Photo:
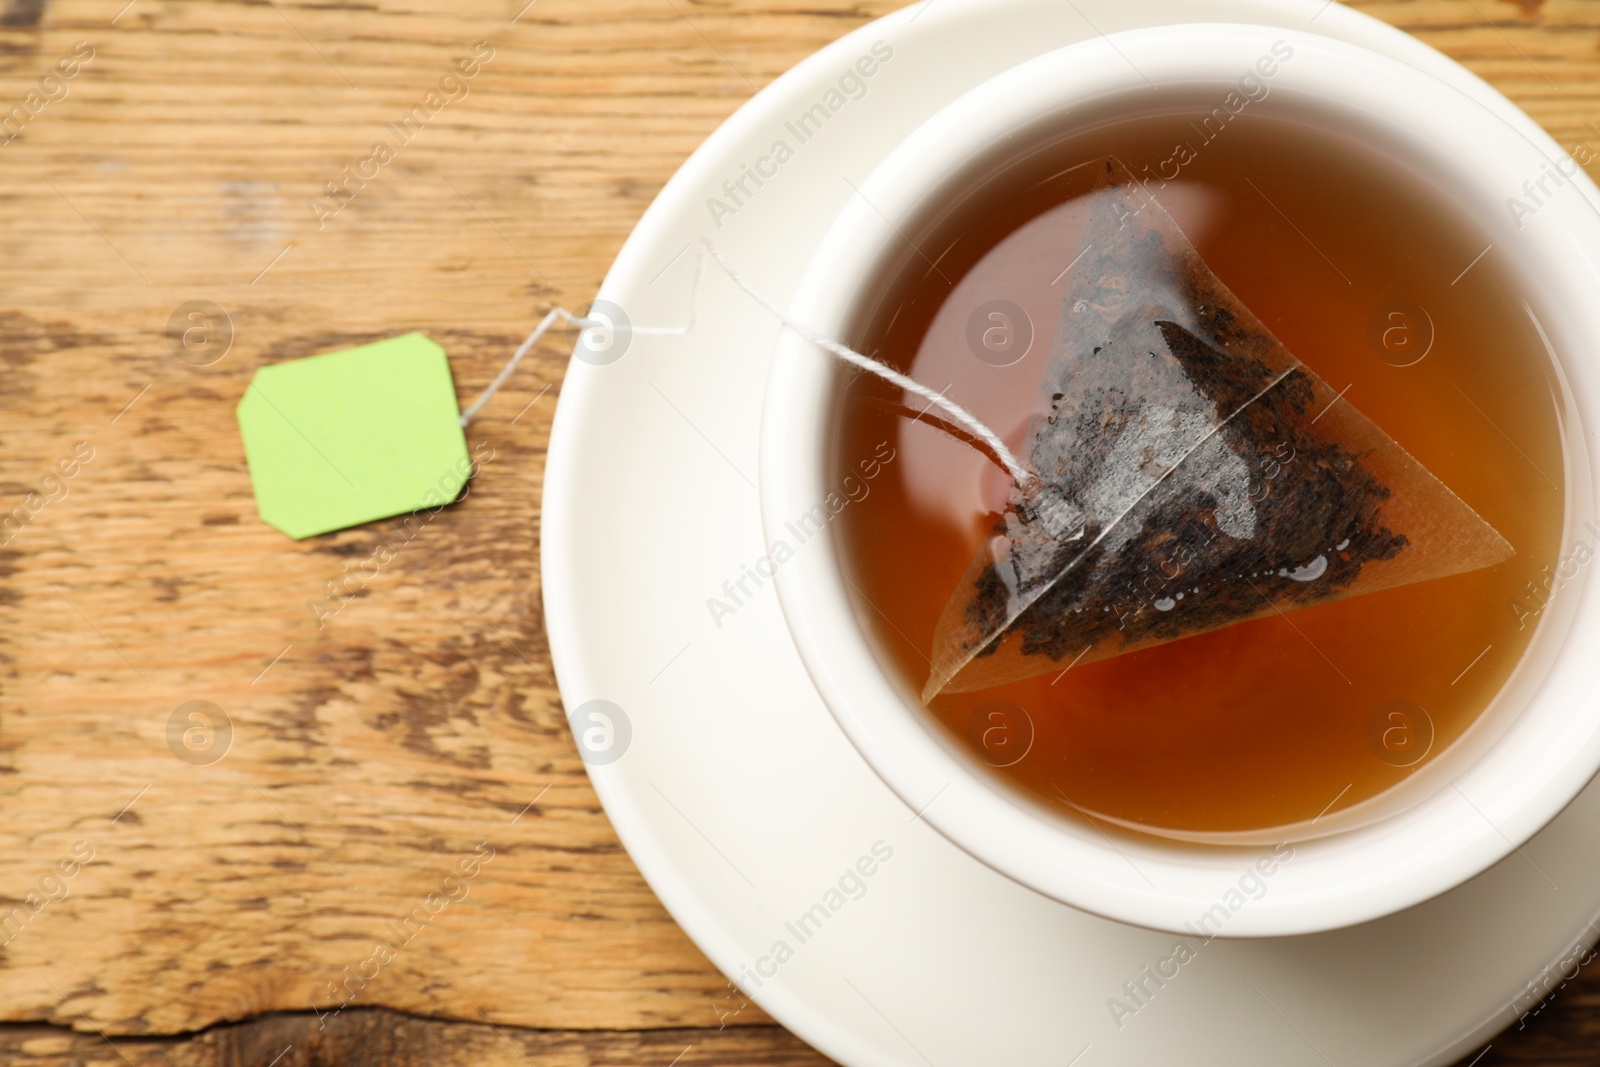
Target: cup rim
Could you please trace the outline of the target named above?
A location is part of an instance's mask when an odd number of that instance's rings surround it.
[[[1482,201],[1494,190],[1518,188],[1524,173],[1536,175],[1546,152],[1482,104],[1425,73],[1365,49],[1311,34],[1240,24],[1191,24],[1127,31],[1050,52],[980,85],[935,115],[881,162],[823,239],[790,305],[792,316],[828,336],[847,326],[852,294],[907,219],[953,168],[1027,123],[1108,95],[1140,91],[1152,77],[1164,85],[1233,83],[1275,41],[1289,41],[1296,56],[1273,81],[1273,91],[1304,95],[1412,139]],[[837,722],[881,779],[945,837],[1006,876],[1069,905],[1136,925],[1195,934],[1194,921],[1227,893],[1260,856],[1259,850],[1115,837],[1098,825],[1048,818],[952,753],[876,658],[845,592],[837,546],[826,536],[774,575],[779,601],[803,662]],[[1600,769],[1600,706],[1578,699],[1592,688],[1593,670],[1576,651],[1591,630],[1600,641],[1600,596],[1585,575],[1539,623],[1549,665],[1504,739],[1430,797],[1393,819],[1290,846],[1269,894],[1229,917],[1224,936],[1278,936],[1332,929],[1388,915],[1455,887],[1511,853],[1559,813]],[[824,498],[831,471],[823,447],[838,369],[797,335],[781,338],[768,384],[761,429],[761,509],[769,545],[791,517]],[[1523,268],[1542,267],[1553,335],[1551,355],[1584,419],[1600,419],[1600,385],[1571,342],[1599,335],[1600,217],[1586,196],[1553,199],[1521,236]],[[1590,450],[1573,418],[1568,432],[1566,548],[1596,492]]]

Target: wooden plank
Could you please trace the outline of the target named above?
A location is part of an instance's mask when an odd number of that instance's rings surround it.
[[[777,2],[683,16],[663,1],[542,2],[521,16],[512,2],[225,5],[85,0],[51,5],[37,27],[0,31],[0,101],[22,100],[45,68],[86,40],[94,55],[0,153],[4,403],[0,432],[0,508],[39,507],[0,551],[0,776],[8,818],[0,836],[7,912],[81,842],[95,858],[0,947],[0,1009],[5,1017],[132,1034],[183,1032],[264,1012],[352,1003],[465,1019],[481,1004],[498,1023],[570,1029],[716,1025],[725,983],[669,919],[619,847],[573,751],[550,674],[537,575],[539,478],[569,338],[551,338],[469,432],[490,458],[466,501],[407,527],[389,523],[295,544],[257,520],[232,408],[256,366],[417,328],[445,344],[464,398],[486,385],[535,317],[555,302],[575,306],[591,295],[640,211],[688,152],[761,83],[886,5],[807,12]],[[493,42],[464,98],[448,104],[334,214],[306,207],[413,107],[480,41]],[[494,859],[368,982],[352,978],[386,930],[417,910],[482,842]],[[232,349],[214,366],[194,367],[174,357],[167,320],[189,300],[212,300],[232,319]],[[234,732],[226,757],[206,767],[174,756],[167,729],[176,708],[198,699],[222,708]],[[39,483],[82,440],[94,456],[53,492]],[[379,544],[395,556],[371,575]]]
[[[220,1027],[193,1038],[147,1038],[109,1037],[35,1025],[0,1026],[0,1058],[11,1067],[314,1067],[332,1064],[348,1067],[671,1067],[820,1067],[832,1063],[777,1026],[618,1032],[540,1031],[410,1017],[386,1010],[354,1009],[338,1022],[321,1028],[315,1015],[278,1015]]]

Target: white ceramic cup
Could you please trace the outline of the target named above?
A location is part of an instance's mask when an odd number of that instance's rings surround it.
[[[1004,786],[972,761],[922,708],[914,689],[879,662],[843,580],[838,547],[818,537],[775,575],[783,610],[802,658],[831,712],[876,773],[920,816],[976,858],[1027,886],[1080,909],[1151,928],[1232,937],[1289,936],[1355,924],[1403,909],[1448,890],[1510,855],[1564,808],[1600,768],[1600,667],[1600,597],[1584,569],[1544,610],[1527,655],[1497,699],[1464,737],[1397,788],[1334,816],[1261,835],[1171,840],[1064,818]],[[1281,42],[1294,53],[1273,72],[1262,111],[1310,116],[1401,160],[1482,222],[1507,270],[1529,281],[1528,313],[1541,328],[1563,381],[1566,513],[1562,558],[1582,539],[1592,547],[1596,469],[1583,425],[1600,426],[1600,211],[1600,193],[1580,175],[1518,226],[1506,202],[1564,158],[1551,140],[1534,144],[1481,104],[1409,66],[1330,39],[1247,25],[1188,25],[1121,33],[1047,54],[987,82],[944,109],[899,146],[863,183],[820,246],[789,309],[797,320],[846,343],[872,288],[906,250],[906,235],[929,206],[969,183],[975,164],[1024,149],[1031,138],[1136,108],[1152,87],[1220,99]],[[770,541],[828,495],[838,477],[828,460],[846,370],[819,349],[786,330],[769,381],[762,431],[762,513]]]

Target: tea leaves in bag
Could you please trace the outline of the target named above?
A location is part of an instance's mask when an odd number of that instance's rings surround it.
[[[1213,274],[1171,217],[1115,160],[1106,160],[1105,181],[1091,196],[1083,239],[1042,381],[1023,461],[1035,478],[1017,487],[938,621],[925,697],[998,685],[1262,617],[1490,566],[1514,554],[1507,541],[1385,433],[1297,360]]]

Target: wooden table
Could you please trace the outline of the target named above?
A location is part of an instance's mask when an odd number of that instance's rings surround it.
[[[587,300],[642,210],[691,150],[754,91],[819,46],[899,4],[890,0],[408,0],[226,4],[147,0],[5,0],[0,17],[0,143],[0,519],[0,700],[0,894],[24,919],[0,930],[0,1048],[9,1064],[814,1064],[826,1062],[739,998],[662,910],[617,842],[576,758],[551,678],[537,572],[541,470],[569,339],[546,343],[468,433],[495,450],[469,497],[405,536],[386,523],[295,544],[258,521],[232,409],[260,365],[416,329],[445,344],[462,394],[481,389],[542,310]],[[1600,4],[1593,0],[1418,0],[1359,5],[1425,38],[1498,85],[1567,144],[1600,142]],[[1586,974],[1477,1063],[1593,1064],[1600,1021],[1600,977]],[[482,40],[494,56],[381,167],[370,164],[371,145]],[[375,938],[421,906],[426,920],[392,961],[370,963]],[[177,709],[194,700],[216,705],[210,734],[168,730]],[[388,542],[395,558],[332,602],[326,592]],[[201,321],[173,315],[194,300],[213,308],[209,334],[183,332]],[[93,454],[69,479],[51,475],[76,446]],[[445,880],[476,854],[474,876]]]

